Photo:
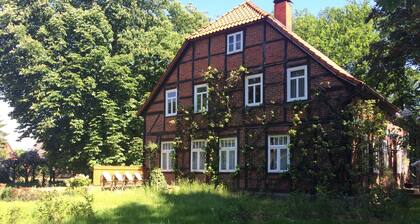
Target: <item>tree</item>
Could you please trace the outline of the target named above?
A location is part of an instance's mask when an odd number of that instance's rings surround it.
[[[420,55],[420,37],[419,33],[420,27],[420,10],[418,1],[414,0],[401,0],[397,1],[375,0],[376,4],[367,21],[374,21],[375,27],[380,33],[380,39],[374,42],[371,46],[369,55],[367,56],[370,66],[369,74],[366,78],[367,83],[378,90],[390,99],[398,106],[407,108],[417,112],[420,108],[420,69],[419,65]]]
[[[184,37],[207,21],[206,17],[191,7],[185,7],[172,0],[139,1],[135,0],[97,1],[80,0],[28,1],[4,0],[0,4],[0,90],[14,109],[11,114],[19,123],[24,136],[32,136],[42,142],[50,161],[54,161],[56,166],[66,167],[75,171],[88,172],[88,167],[95,164],[130,164],[142,162],[142,132],[143,122],[137,115],[137,110],[179,47]]]
[[[3,124],[2,120],[0,120],[0,159],[2,158],[2,154],[1,153],[2,153],[6,152],[3,150],[3,148],[6,143],[6,133],[1,130],[5,125]]]
[[[366,82],[377,89],[399,107],[411,111],[409,116],[403,116],[401,123],[410,134],[409,139],[410,148],[411,148],[409,156],[414,160],[420,159],[420,134],[418,130],[420,129],[420,67],[419,63],[420,57],[420,13],[419,2],[415,0],[401,0],[397,1],[375,0],[376,4],[367,21],[375,21],[375,27],[380,33],[380,39],[372,44],[370,50],[370,54],[366,57],[371,66],[367,77]]]
[[[327,8],[320,12],[319,16],[315,16],[306,11],[301,11],[297,13],[294,25],[294,31],[305,40],[332,59],[333,61],[360,78],[364,78],[369,68],[369,64],[363,59],[369,52],[370,44],[379,40],[379,34],[375,29],[373,21],[366,23],[365,21],[372,10],[367,0],[360,3],[351,0],[350,3],[342,8]]]

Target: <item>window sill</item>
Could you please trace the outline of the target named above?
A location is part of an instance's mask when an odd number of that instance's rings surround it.
[[[160,172],[165,173],[173,173],[175,171],[173,170],[163,170]]]
[[[290,172],[288,170],[286,171],[269,171],[266,173],[271,174],[282,174]]]
[[[228,170],[223,171],[219,170],[219,173],[226,174],[231,173],[235,173],[236,171],[237,170],[233,170],[227,171]]]
[[[166,115],[165,113],[165,118],[176,117],[178,115],[176,114]]]
[[[238,54],[243,52],[243,49],[239,50],[230,52],[226,52],[226,55],[230,56],[233,55]]]

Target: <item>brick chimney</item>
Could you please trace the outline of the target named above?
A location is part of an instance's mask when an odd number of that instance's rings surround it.
[[[274,0],[274,17],[287,27],[291,32],[292,29],[292,1],[290,0]]]

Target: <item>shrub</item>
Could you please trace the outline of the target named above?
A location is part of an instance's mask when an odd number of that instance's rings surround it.
[[[76,176],[65,181],[66,182],[66,186],[73,188],[80,187],[89,186],[91,182],[89,176],[88,176],[81,174],[77,174]]]
[[[0,200],[8,201],[12,200],[12,189],[11,187],[7,187],[0,190]]]
[[[92,205],[93,201],[93,196],[87,192],[87,189],[84,189],[84,191],[80,191],[80,195],[76,196],[66,197],[62,195],[58,196],[56,192],[51,192],[44,197],[41,201],[34,215],[40,223],[66,223],[66,220],[73,218],[80,218],[91,217],[94,213]]]
[[[162,172],[161,173],[161,169],[154,169],[150,174],[149,183],[151,187],[156,189],[159,190],[166,190],[168,186],[165,178]]]

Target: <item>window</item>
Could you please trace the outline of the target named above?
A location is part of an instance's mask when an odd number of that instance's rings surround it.
[[[242,31],[231,34],[230,33],[227,37],[227,53],[230,54],[240,52],[243,50],[243,33]]]
[[[389,163],[388,148],[388,144],[387,140],[383,140],[382,146],[383,156],[383,166],[384,168],[388,168],[389,167]]]
[[[201,85],[196,85],[194,88],[194,112],[198,113],[207,111],[208,105],[208,86],[207,84],[203,84]]]
[[[205,152],[206,142],[205,140],[193,140],[191,146],[191,171],[194,172],[204,172],[205,170],[205,164],[206,156]]]
[[[175,154],[173,142],[162,142],[161,145],[161,167],[162,171],[168,172],[173,171],[174,164],[175,160],[174,154]]]
[[[306,100],[308,97],[308,89],[307,70],[307,66],[305,65],[306,66],[301,66],[293,68],[288,69],[287,72],[287,100],[288,102],[301,100]]]
[[[237,163],[237,139],[235,138],[226,138],[224,139],[220,139],[219,161],[219,171],[222,172],[235,172]]]
[[[253,75],[246,77],[245,84],[245,98],[246,106],[258,106],[262,104],[263,94],[263,75],[261,74],[256,74],[258,75]]]
[[[288,146],[289,142],[289,136],[285,135],[279,135],[277,136],[269,136],[268,139],[269,146],[268,147],[268,172],[271,173],[278,173],[287,172],[290,163],[290,159]]]
[[[177,89],[173,89],[171,90],[167,90],[166,93],[166,110],[165,112],[166,116],[175,116],[177,113]]]

